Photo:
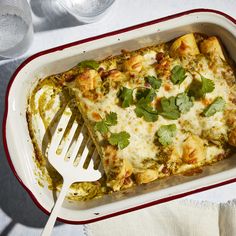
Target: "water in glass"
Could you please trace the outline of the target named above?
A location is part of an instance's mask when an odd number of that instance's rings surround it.
[[[19,7],[9,4],[2,4],[2,0],[0,3],[0,56],[3,57],[12,58],[17,57],[23,54],[28,48],[32,40],[33,34],[31,15],[27,14],[24,9],[20,9]]]

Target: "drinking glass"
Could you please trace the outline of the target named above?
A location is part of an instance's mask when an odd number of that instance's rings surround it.
[[[27,0],[0,0],[0,57],[10,58],[14,58],[19,56],[25,53],[29,47],[32,41],[33,37],[33,27],[32,23],[31,10],[29,4]]]
[[[76,18],[81,22],[86,23],[90,23],[95,22],[101,19],[108,11],[108,9],[111,9],[111,6],[114,5],[115,0],[57,0],[57,1],[68,13],[72,15]]]

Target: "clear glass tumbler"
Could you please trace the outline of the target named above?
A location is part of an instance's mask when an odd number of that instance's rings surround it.
[[[33,37],[33,29],[31,13],[31,9],[27,0],[0,0],[0,57],[10,58],[14,58],[19,56],[25,53],[29,47],[32,41]]]
[[[68,13],[72,15],[76,18],[81,22],[86,23],[90,23],[95,22],[101,19],[108,11],[115,2],[115,0],[57,0],[57,1]]]

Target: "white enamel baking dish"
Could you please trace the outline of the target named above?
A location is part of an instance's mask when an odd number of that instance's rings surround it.
[[[167,41],[189,32],[201,32],[210,35],[216,35],[221,39],[228,51],[232,59],[236,62],[236,20],[221,12],[204,9],[198,9],[181,13],[128,28],[91,38],[58,47],[33,55],[20,65],[14,74],[9,84],[6,99],[5,113],[3,125],[3,130],[4,144],[9,163],[14,173],[19,181],[28,192],[39,208],[48,213],[52,207],[54,202],[52,192],[45,187],[40,187],[34,173],[36,167],[32,157],[34,154],[27,127],[26,116],[26,112],[27,98],[30,90],[38,78],[67,70],[82,60],[89,59],[102,59],[108,56],[120,53],[121,49],[133,50],[145,46]],[[174,176],[128,190],[105,196],[100,199],[83,202],[65,202],[60,212],[59,217],[62,222],[79,224],[92,222],[164,202],[226,184],[236,181],[236,157],[232,157],[210,166],[205,167],[201,174],[193,176]]]

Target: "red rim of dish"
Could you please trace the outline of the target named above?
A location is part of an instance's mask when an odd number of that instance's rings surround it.
[[[63,45],[46,50],[35,54],[26,59],[16,70],[12,76],[10,80],[6,91],[5,100],[5,108],[2,127],[3,143],[7,159],[11,169],[15,176],[19,182],[28,193],[36,205],[40,209],[45,213],[49,215],[50,214],[38,201],[34,195],[28,187],[24,183],[18,175],[16,171],[10,156],[7,143],[6,136],[6,126],[8,111],[8,103],[9,93],[12,85],[17,75],[23,67],[36,58],[46,54],[65,49],[66,48],[92,41],[106,37],[111,36],[140,28],[172,19],[176,18],[193,13],[204,12],[213,13],[218,14],[226,18],[235,24],[236,24],[236,19],[222,12],[217,10],[207,9],[194,9],[161,18],[140,24],[122,29],[114,31],[97,36],[92,37],[77,41]],[[235,182],[236,182],[236,178],[235,178],[215,184],[206,186],[190,191],[163,198],[134,207],[116,212],[103,216],[91,219],[80,221],[74,221],[61,218],[56,219],[64,223],[75,224],[86,224],[98,221],[116,216],[133,211],[148,207],[180,198],[184,197],[188,195],[196,193],[214,188]]]

